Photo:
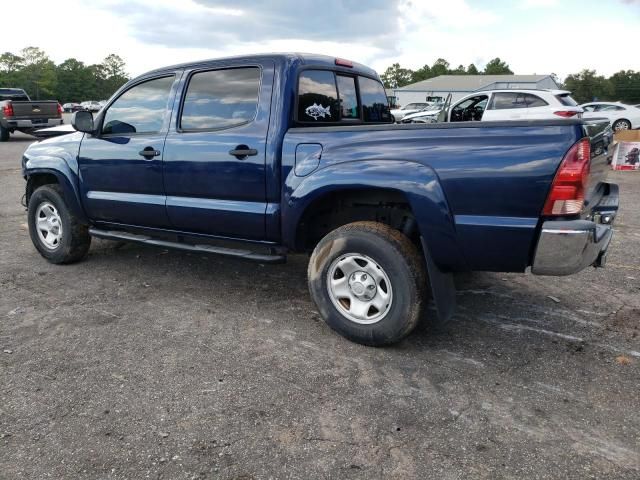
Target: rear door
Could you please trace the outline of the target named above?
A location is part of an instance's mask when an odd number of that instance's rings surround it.
[[[176,101],[176,110],[165,145],[164,166],[164,179],[167,197],[167,211],[172,226],[180,231],[246,239],[265,239],[265,218],[268,205],[266,201],[266,140],[269,124],[274,66],[270,61],[258,64],[236,63],[185,71],[181,98]]]
[[[496,92],[493,95],[482,118],[483,121],[492,121],[519,120],[527,117],[527,104],[523,93],[519,92]]]
[[[169,227],[165,204],[165,196],[162,173],[162,161],[166,134],[169,122],[172,103],[179,71],[152,77],[148,77],[131,86],[116,98],[97,119],[98,135],[86,134],[80,146],[79,165],[82,180],[80,184],[85,208],[90,218],[97,221],[148,227]]]

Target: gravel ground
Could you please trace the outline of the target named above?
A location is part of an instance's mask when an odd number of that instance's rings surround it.
[[[424,322],[408,339],[393,348],[375,349],[352,344],[328,330],[315,311],[306,289],[306,257],[291,257],[287,265],[266,266],[220,257],[195,255],[95,240],[87,260],[71,266],[51,266],[36,253],[29,240],[24,209],[18,204],[25,185],[18,170],[21,153],[33,139],[18,134],[0,148],[0,478],[182,479],[357,478],[520,479],[524,478],[635,479],[640,478],[640,173],[611,173],[621,187],[622,205],[607,267],[560,279],[518,274],[477,273],[457,277],[459,312],[445,328],[435,332]]]

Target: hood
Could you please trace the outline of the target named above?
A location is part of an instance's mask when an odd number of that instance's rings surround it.
[[[75,132],[75,129],[69,124],[64,124],[62,125],[38,130],[32,133],[34,137],[41,138],[47,138],[59,136],[64,135]]]

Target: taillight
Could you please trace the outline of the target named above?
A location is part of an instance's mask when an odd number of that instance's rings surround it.
[[[571,215],[580,213],[584,204],[584,198],[588,180],[590,165],[590,142],[589,138],[583,138],[571,147],[563,159],[554,179],[543,210],[543,215]]]
[[[60,103],[59,104],[58,102],[57,107],[58,116],[61,116],[63,112],[63,109]]]
[[[12,117],[14,116],[14,112],[13,107],[11,103],[7,103],[4,107],[3,105],[3,113],[5,117]]]
[[[553,114],[564,118],[570,118],[574,116],[578,115],[579,112],[575,111],[557,111]]]

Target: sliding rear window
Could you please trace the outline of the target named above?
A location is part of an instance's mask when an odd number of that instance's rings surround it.
[[[571,95],[567,93],[568,94],[562,94],[556,95],[556,97],[561,104],[565,106],[577,106],[578,104],[571,96]]]
[[[361,123],[387,123],[391,121],[387,99],[382,84],[378,81],[365,77],[339,73],[328,70],[305,70],[299,76],[296,119],[299,123],[314,124]]]

